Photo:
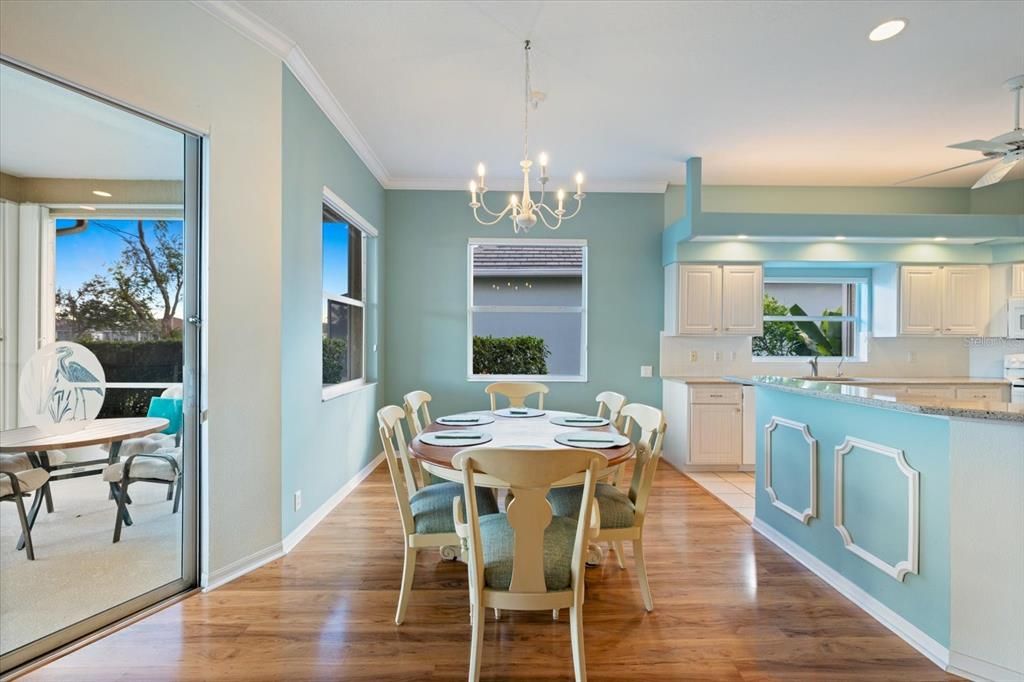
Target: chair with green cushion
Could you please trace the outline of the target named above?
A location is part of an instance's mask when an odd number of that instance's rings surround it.
[[[453,504],[457,532],[463,543],[463,553],[468,558],[472,631],[469,674],[470,681],[478,680],[480,675],[485,609],[493,607],[497,616],[501,609],[524,610],[551,610],[556,618],[560,609],[569,608],[574,670],[578,682],[586,679],[582,621],[584,589],[584,564],[589,540],[599,524],[590,514],[597,474],[606,459],[594,451],[574,448],[561,450],[525,450],[494,448],[477,448],[459,452],[452,464],[463,472],[463,494]],[[546,497],[553,483],[574,478],[582,481],[582,486],[576,487],[576,508],[585,510],[577,519],[555,516]],[[507,514],[491,514],[477,503],[479,495],[474,495],[476,481],[485,478],[508,485],[511,494]]]
[[[379,432],[397,500],[403,529],[405,558],[401,588],[395,620],[397,625],[403,622],[413,581],[417,554],[420,549],[439,547],[458,547],[461,543],[455,531],[452,509],[453,500],[462,493],[462,485],[452,482],[421,486],[415,477],[402,424],[406,414],[402,407],[391,405],[378,410]],[[488,513],[497,513],[498,509],[493,493],[486,489],[479,489],[477,503]]]
[[[637,452],[628,494],[613,485],[601,483],[596,486],[595,501],[600,511],[601,528],[594,541],[607,542],[613,545],[620,569],[625,567],[623,545],[624,541],[631,541],[644,605],[648,612],[654,609],[644,559],[642,534],[651,488],[661,454],[666,425],[661,410],[634,402],[621,409],[625,421],[621,432],[628,436],[639,429],[639,436],[635,442]],[[576,518],[579,508],[579,488],[558,488],[551,491],[548,497],[555,514]]]

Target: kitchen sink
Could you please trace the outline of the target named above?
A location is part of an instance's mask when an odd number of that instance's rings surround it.
[[[853,382],[859,380],[855,377],[851,377],[843,376],[839,377],[833,376],[801,376],[796,378],[800,380],[808,381],[829,382]]]

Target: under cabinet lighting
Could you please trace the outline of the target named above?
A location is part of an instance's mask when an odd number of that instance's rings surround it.
[[[833,238],[836,240],[841,241],[846,239],[846,237],[841,235],[838,235]]]
[[[903,18],[895,18],[886,21],[878,25],[868,35],[870,41],[877,42],[887,40],[894,37],[903,31],[907,25],[907,20]]]
[[[89,211],[96,211],[95,207],[83,205],[79,205],[79,209]]]
[[[748,235],[746,235],[740,234],[742,235],[737,235],[737,237],[735,238],[742,240],[748,239]]]
[[[93,195],[101,197],[108,198],[112,197],[112,194],[108,192],[100,190],[93,190],[92,193]]]
[[[942,236],[938,236],[934,238],[934,241],[938,242],[942,242],[947,240],[947,237]]]

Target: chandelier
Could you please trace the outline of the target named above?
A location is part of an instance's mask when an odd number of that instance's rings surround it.
[[[485,182],[485,168],[482,162],[477,167],[478,180],[469,182],[471,197],[470,206],[477,221],[484,225],[494,225],[507,216],[511,218],[515,233],[526,232],[540,220],[548,229],[556,230],[564,220],[571,219],[579,213],[585,195],[582,190],[584,175],[578,172],[575,177],[576,191],[572,198],[576,201],[575,211],[568,215],[564,206],[566,195],[564,190],[560,188],[556,192],[557,208],[553,208],[545,203],[546,187],[549,180],[547,154],[542,153],[538,155],[540,192],[538,201],[534,201],[530,189],[530,174],[533,163],[529,158],[528,137],[529,111],[532,105],[534,109],[543,97],[543,93],[534,93],[531,89],[530,53],[532,41],[526,40],[524,45],[525,63],[525,96],[524,107],[523,160],[519,163],[523,176],[523,188],[521,200],[515,193],[510,196],[508,205],[500,212],[491,211],[486,205],[485,198],[488,189]],[[487,215],[482,218],[479,212],[481,207]]]

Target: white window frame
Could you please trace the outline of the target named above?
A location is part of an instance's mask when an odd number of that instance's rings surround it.
[[[588,379],[588,269],[589,257],[587,239],[548,239],[540,238],[526,239],[504,238],[469,238],[467,247],[467,382],[519,381],[537,381],[586,383]],[[479,375],[473,373],[473,316],[475,312],[548,313],[581,313],[580,357],[581,373],[577,375]],[[580,306],[475,306],[473,298],[474,270],[473,263],[473,247],[479,245],[556,246],[580,247],[582,251],[582,286]]]
[[[856,292],[857,300],[860,305],[855,315],[829,316],[770,316],[766,315],[762,318],[765,323],[779,321],[783,322],[806,321],[816,322],[825,321],[853,322],[856,341],[855,354],[838,356],[768,356],[752,355],[752,362],[757,363],[795,363],[806,364],[812,357],[817,357],[820,363],[829,364],[851,364],[867,362],[867,338],[866,327],[869,317],[867,313],[869,285],[868,279],[864,277],[822,276],[810,277],[777,277],[765,276],[763,284],[852,284],[857,287]]]
[[[360,300],[338,295],[330,295],[322,288],[323,274],[323,267],[321,258],[321,311],[328,300],[346,304],[363,309],[362,338],[361,348],[362,358],[361,364],[362,372],[361,377],[336,384],[322,385],[321,401],[323,402],[375,385],[376,381],[367,381],[367,320],[365,300],[368,293],[367,289],[368,239],[378,237],[379,233],[377,229],[328,187],[324,185],[322,195],[322,203],[345,219],[361,233],[361,294],[364,300]],[[321,219],[321,246],[322,244],[322,217]]]

